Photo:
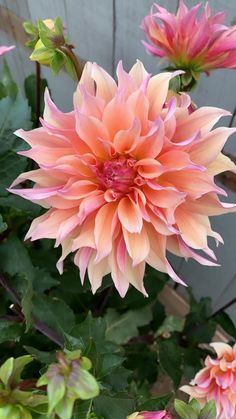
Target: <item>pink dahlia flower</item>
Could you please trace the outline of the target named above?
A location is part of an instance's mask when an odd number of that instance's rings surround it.
[[[236,343],[233,348],[227,344],[223,343],[212,343],[211,345],[216,352],[217,358],[212,359],[209,355],[205,361],[205,368],[199,371],[191,383],[191,386],[184,386],[180,389],[191,396],[191,398],[197,399],[203,406],[207,401],[214,400],[217,408],[217,419],[236,419]]]
[[[207,2],[201,15],[197,17],[198,12],[201,6],[201,2],[189,10],[185,5],[183,0],[180,0],[179,8],[176,15],[172,14],[156,3],[153,7],[150,15],[146,16],[142,22],[141,26],[146,34],[149,43],[144,42],[147,52],[152,55],[166,58],[178,68],[186,69],[190,69],[195,72],[212,70],[218,68],[236,68],[236,26],[228,27],[223,24],[224,20],[224,13],[221,12],[215,15],[211,15],[211,10]]]
[[[93,293],[100,287],[104,276],[110,272],[115,285],[121,296],[125,296],[130,283],[146,296],[143,280],[146,262],[157,270],[168,273],[176,282],[183,283],[173,270],[166,257],[166,250],[183,257],[195,259],[203,264],[214,265],[215,254],[208,248],[207,239],[211,235],[218,242],[223,240],[211,228],[208,216],[235,211],[235,205],[221,203],[216,194],[226,194],[213,180],[215,174],[235,167],[233,163],[220,152],[226,140],[236,129],[222,128],[211,129],[221,116],[229,114],[220,108],[203,107],[189,114],[190,97],[185,94],[179,95],[177,99],[168,90],[170,80],[176,73],[164,73],[151,77],[138,61],[128,74],[119,63],[117,70],[118,84],[97,64],[87,63],[74,97],[74,110],[68,114],[59,111],[46,91],[44,116],[42,127],[26,132],[18,129],[17,135],[26,141],[32,148],[19,153],[34,160],[40,169],[21,174],[12,184],[11,191],[46,208],[47,212],[33,221],[26,237],[32,240],[51,238],[56,240],[56,246],[62,245],[62,255],[57,265],[61,273],[63,269],[63,261],[70,252],[75,252],[74,262],[80,269],[82,283],[87,270]],[[36,183],[33,189],[19,189],[14,187],[27,179]],[[205,258],[204,253],[212,259]]]
[[[163,411],[155,411],[136,412],[131,415],[126,418],[128,419],[172,419],[172,415],[165,410],[161,410]]]
[[[14,46],[0,46],[0,56],[2,56],[9,52],[10,51],[16,47]]]

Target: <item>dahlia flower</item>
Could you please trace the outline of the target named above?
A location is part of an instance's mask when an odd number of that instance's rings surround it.
[[[10,51],[16,47],[14,46],[0,46],[0,56],[2,56],[9,52]]]
[[[180,0],[179,8],[176,15],[172,14],[158,4],[154,4],[150,14],[146,16],[142,22],[141,27],[144,31],[150,43],[143,42],[148,53],[152,55],[165,58],[172,63],[178,68],[189,69],[194,73],[220,68],[236,68],[236,26],[228,27],[223,24],[224,20],[224,13],[222,12],[212,15],[208,2],[206,4],[203,12],[198,18],[197,15],[202,3],[197,4],[189,10],[185,5],[183,0]]]
[[[126,418],[129,419],[172,419],[172,415],[165,410],[161,410],[163,411],[157,411],[153,412],[149,411],[145,412],[136,412]]]
[[[167,273],[176,281],[183,284],[168,262],[166,254],[167,250],[182,257],[195,259],[203,265],[215,265],[215,254],[208,248],[207,238],[212,235],[218,244],[223,239],[211,229],[208,216],[235,211],[235,205],[220,202],[217,194],[226,194],[213,180],[215,174],[236,167],[231,161],[220,152],[228,136],[236,130],[232,128],[217,128],[211,131],[214,124],[227,112],[219,108],[207,107],[200,108],[190,114],[188,110],[191,100],[186,94],[176,96],[168,90],[170,80],[178,73],[162,73],[152,77],[146,71],[141,62],[137,62],[129,73],[125,72],[120,62],[117,69],[118,85],[114,79],[95,63],[87,63],[74,97],[74,110],[69,113],[62,113],[51,100],[47,90],[45,97],[45,109],[41,127],[30,131],[17,130],[16,134],[27,142],[32,148],[19,153],[34,160],[40,168],[22,174],[13,182],[10,191],[45,207],[47,211],[33,221],[25,239],[35,240],[45,238],[56,239],[55,246],[62,245],[62,255],[56,266],[62,274],[64,258],[75,251],[74,262],[79,268],[82,283],[87,270],[93,293],[100,287],[104,276],[110,273],[116,288],[121,296],[125,296],[130,283],[146,296],[143,280],[146,263],[158,270]],[[35,183],[34,188],[14,188],[27,179]]]
[[[224,343],[212,343],[211,345],[214,349],[217,355],[217,358],[212,359],[209,355],[205,361],[205,368],[199,371],[191,383],[191,386],[184,386],[180,389],[188,394],[193,398],[196,399],[203,405],[210,400],[214,400],[217,408],[217,419],[236,419],[236,344],[232,347]]]

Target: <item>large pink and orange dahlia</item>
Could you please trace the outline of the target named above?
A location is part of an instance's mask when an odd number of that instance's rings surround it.
[[[177,96],[169,91],[169,83],[176,73],[163,73],[152,77],[146,71],[141,62],[137,62],[129,73],[125,72],[120,62],[117,69],[118,84],[97,64],[87,63],[74,97],[74,110],[68,114],[59,111],[46,91],[44,116],[41,127],[27,132],[18,130],[16,134],[30,145],[32,149],[19,153],[34,160],[39,165],[38,169],[20,175],[11,186],[11,191],[48,209],[44,214],[33,221],[26,237],[32,240],[51,238],[56,240],[56,246],[62,245],[62,254],[57,266],[61,273],[63,269],[63,261],[70,252],[75,252],[74,262],[80,269],[82,283],[87,270],[93,293],[100,287],[104,276],[110,272],[115,285],[121,296],[125,296],[130,283],[146,296],[143,280],[146,262],[157,270],[168,273],[176,282],[183,283],[173,270],[166,257],[167,250],[181,257],[193,258],[205,265],[215,265],[215,257],[207,242],[208,236],[214,237],[218,243],[222,238],[210,228],[209,216],[235,211],[235,205],[221,203],[216,194],[226,195],[224,191],[214,183],[214,175],[229,169],[235,169],[234,164],[220,152],[229,135],[236,131],[232,128],[217,128],[211,131],[214,124],[228,112],[218,108],[204,107],[189,114],[190,97],[185,94]],[[27,179],[36,182],[33,189],[19,189],[14,187]],[[204,253],[212,260],[204,257]]]
[[[208,356],[205,361],[205,368],[198,372],[191,384],[191,386],[184,386],[180,389],[187,393],[193,398],[198,400],[203,407],[208,400],[214,400],[217,408],[217,419],[236,419],[236,344],[232,347],[224,343],[212,343],[211,345],[214,349],[218,357],[214,358]]]
[[[236,68],[236,26],[228,27],[223,24],[224,20],[224,12],[213,15],[207,1],[203,13],[198,17],[197,15],[202,3],[197,4],[189,10],[183,0],[181,0],[176,16],[167,10],[155,3],[150,14],[143,19],[141,26],[145,33],[149,42],[143,42],[148,53],[152,55],[165,58],[172,63],[178,68],[186,69],[190,69],[195,72],[203,71],[207,72],[213,69],[222,68]]]

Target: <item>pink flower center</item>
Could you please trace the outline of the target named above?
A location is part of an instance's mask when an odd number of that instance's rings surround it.
[[[96,175],[100,182],[102,186],[106,189],[111,189],[115,192],[120,193],[125,193],[129,192],[131,186],[133,186],[136,175],[136,171],[134,167],[136,162],[134,159],[117,158],[105,162],[96,167]]]

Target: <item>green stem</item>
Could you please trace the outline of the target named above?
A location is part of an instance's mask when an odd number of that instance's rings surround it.
[[[36,128],[39,126],[40,110],[40,99],[41,81],[41,68],[40,63],[36,61],[36,98],[35,96],[36,104],[35,102],[36,116],[35,126]]]
[[[80,64],[78,59],[74,53],[71,46],[66,44],[65,45],[60,47],[59,49],[65,54],[69,57],[72,62],[74,66],[75,71],[77,78],[78,82],[80,80],[82,72]]]

